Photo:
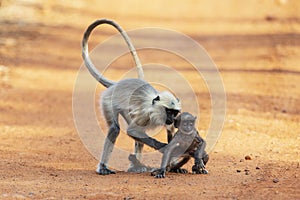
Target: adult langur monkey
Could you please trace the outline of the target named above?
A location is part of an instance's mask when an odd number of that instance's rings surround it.
[[[101,99],[101,107],[106,121],[109,128],[107,136],[104,145],[101,159],[96,171],[98,174],[103,175],[114,174],[115,172],[109,169],[107,165],[117,137],[118,137],[120,131],[120,127],[118,119],[120,114],[124,118],[128,125],[127,134],[136,141],[135,150],[135,154],[140,154],[144,144],[148,145],[156,150],[160,149],[166,145],[148,136],[145,132],[148,129],[152,129],[161,126],[169,125],[173,124],[175,118],[181,109],[180,101],[174,95],[167,91],[160,92],[154,89],[150,84],[143,80],[143,71],[135,49],[125,31],[117,24],[114,21],[106,19],[100,19],[91,24],[87,29],[84,34],[82,42],[82,54],[84,62],[89,71],[97,81],[107,88],[102,94]],[[137,66],[139,79],[135,78],[126,79],[116,82],[107,79],[96,69],[89,57],[88,48],[88,39],[93,29],[102,24],[108,24],[113,26],[121,33],[127,44]],[[168,129],[168,136],[171,131]],[[136,169],[137,173],[140,169]]]

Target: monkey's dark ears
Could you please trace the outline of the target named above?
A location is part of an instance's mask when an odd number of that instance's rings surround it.
[[[158,96],[152,100],[152,105],[154,105],[156,101],[160,101],[160,97]]]

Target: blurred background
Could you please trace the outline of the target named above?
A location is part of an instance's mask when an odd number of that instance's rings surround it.
[[[148,27],[159,27],[180,32],[190,37],[204,47],[219,69],[226,90],[227,102],[226,118],[221,138],[212,152],[212,171],[220,171],[220,165],[229,167],[219,175],[217,179],[230,178],[230,172],[237,164],[231,164],[249,155],[259,163],[267,168],[269,177],[282,177],[278,171],[283,162],[292,167],[299,165],[300,118],[300,3],[296,0],[253,0],[249,1],[231,0],[208,0],[162,1],[158,0],[144,1],[135,0],[127,1],[74,1],[4,0],[0,0],[0,148],[1,168],[6,169],[4,177],[11,181],[14,177],[15,169],[19,169],[24,179],[30,179],[22,170],[40,171],[40,167],[63,170],[74,169],[93,169],[97,162],[86,152],[78,136],[73,122],[72,107],[72,94],[78,71],[82,63],[80,43],[83,33],[88,25],[96,19],[107,18],[115,20],[126,30]],[[159,62],[175,68],[183,73],[196,91],[201,117],[197,128],[205,137],[211,117],[211,99],[205,83],[188,66],[184,60],[162,52],[143,51],[139,53],[142,63]],[[124,71],[134,67],[132,59],[128,53],[112,63],[110,67],[113,71],[109,76],[113,79],[119,79]],[[111,27],[104,26],[95,30],[90,40],[90,50],[117,32]],[[283,174],[289,179],[299,172],[299,167]],[[11,191],[8,184],[2,183],[1,188],[7,192]],[[105,126],[98,112],[100,126]],[[38,181],[46,179],[41,172]],[[23,187],[21,182],[16,181],[16,187]],[[99,86],[96,91],[101,93],[103,87]],[[118,144],[127,146],[122,139]],[[187,95],[186,103],[191,103]],[[293,187],[289,187],[288,192],[293,191]],[[160,140],[166,140],[163,135]]]

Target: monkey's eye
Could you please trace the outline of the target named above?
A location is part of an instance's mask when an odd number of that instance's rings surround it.
[[[175,116],[180,112],[177,110],[165,108],[165,109],[168,114],[173,114]]]

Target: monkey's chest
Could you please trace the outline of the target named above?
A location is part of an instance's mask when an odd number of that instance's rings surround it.
[[[179,156],[188,156],[195,153],[195,151],[199,148],[200,144],[200,142],[196,137],[190,136],[182,136],[181,135],[180,140],[177,140],[176,145],[176,147],[173,153],[175,153],[172,155]]]
[[[188,148],[187,149],[185,153],[188,154],[193,155],[197,149],[198,149],[200,145],[200,141],[195,138],[194,138],[192,142]]]

